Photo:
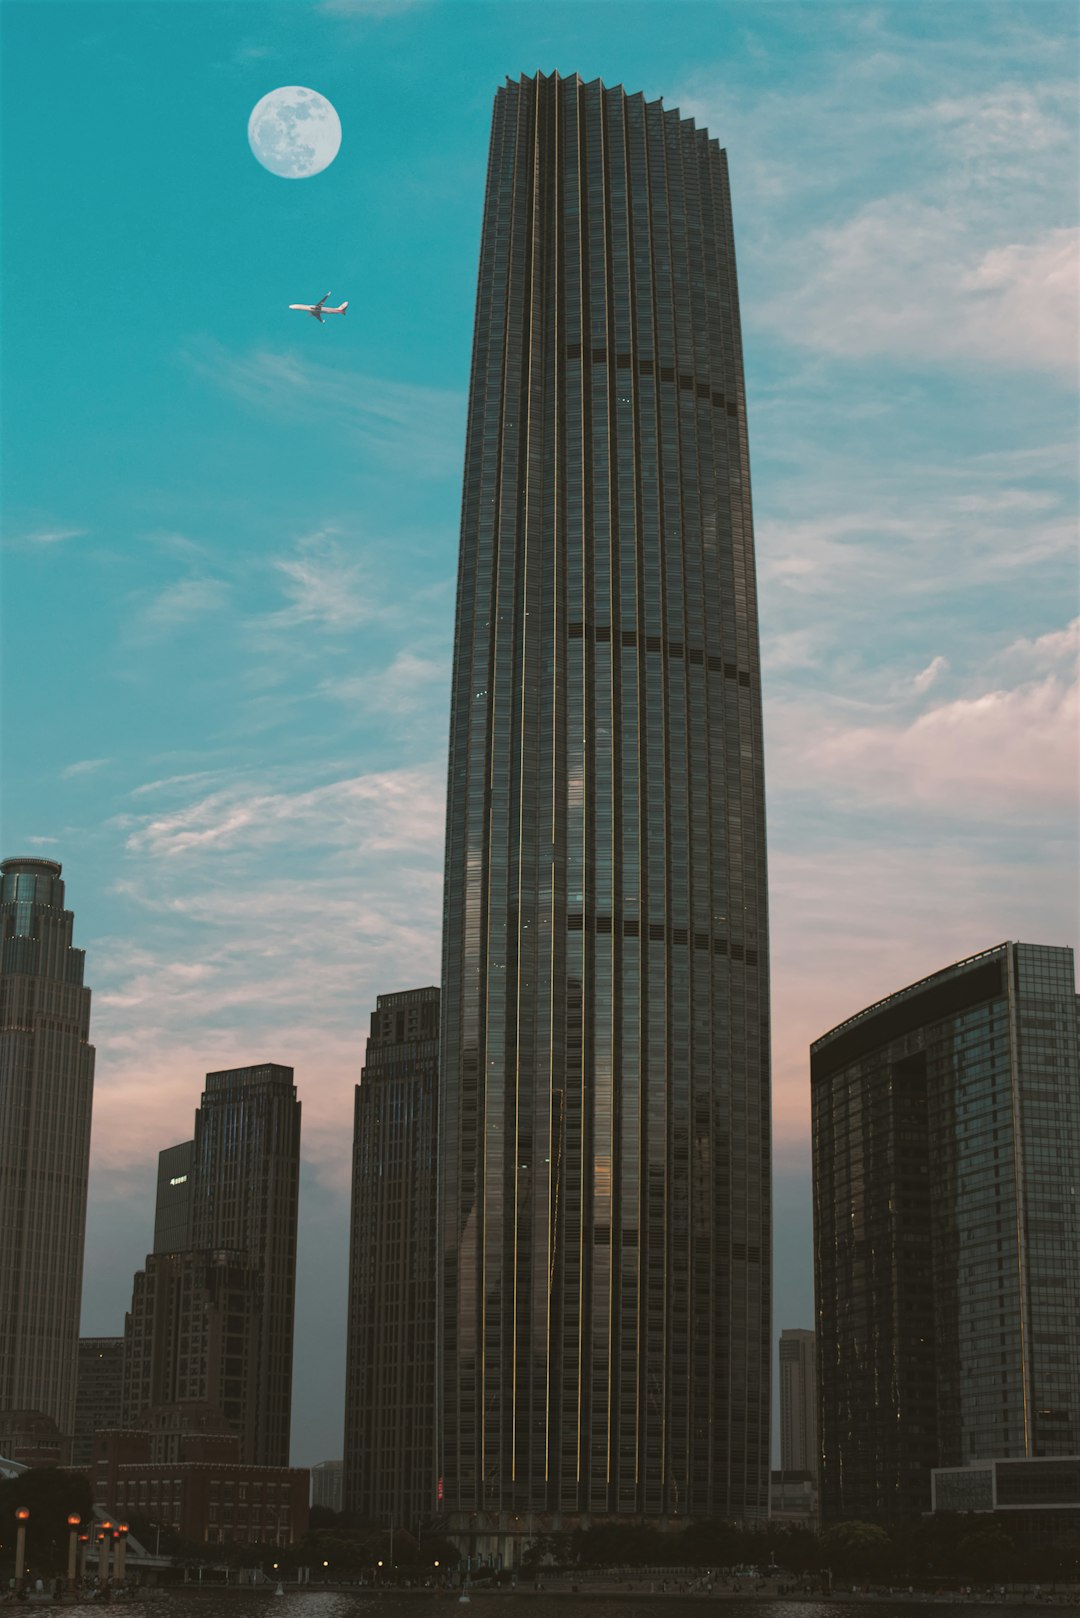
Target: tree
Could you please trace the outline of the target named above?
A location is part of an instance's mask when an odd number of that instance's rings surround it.
[[[961,1573],[973,1579],[1009,1580],[1017,1569],[1017,1548],[1014,1539],[999,1527],[988,1526],[977,1529],[963,1537],[957,1545],[957,1559]]]
[[[859,1521],[832,1524],[821,1536],[821,1550],[824,1562],[836,1572],[856,1577],[881,1577],[891,1568],[895,1556],[893,1543],[887,1532],[880,1525]]]

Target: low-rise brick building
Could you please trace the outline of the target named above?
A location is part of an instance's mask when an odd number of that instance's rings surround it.
[[[117,1429],[97,1433],[91,1475],[95,1504],[120,1518],[138,1518],[172,1531],[191,1543],[284,1546],[306,1534],[309,1514],[309,1473],[308,1469],[251,1465],[240,1459],[241,1437],[227,1430],[223,1417],[207,1408],[196,1412],[174,1408],[151,1412],[140,1429]]]

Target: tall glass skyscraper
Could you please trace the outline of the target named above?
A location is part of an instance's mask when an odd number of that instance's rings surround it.
[[[37,858],[11,858],[0,864],[0,1412],[36,1411],[54,1420],[67,1441],[74,1433],[84,1244],[95,1051],[89,1043],[90,991],[83,983],[84,952],[72,945],[73,926],[58,862]]]
[[[673,110],[597,82],[541,75],[508,83],[496,95],[486,194],[467,432],[450,744],[440,1131],[441,1349],[441,1505],[460,1528],[511,1534],[534,1515],[764,1518],[768,1508],[770,1181],[768,954],[759,654],[743,372],[727,164],[718,143]]]
[[[439,1042],[439,988],[429,987],[377,996],[362,1077],[355,1091],[343,1478],[344,1509],[366,1519],[415,1531],[433,1512],[433,1447],[435,1359],[435,1144]]]
[[[1080,1026],[1072,949],[1008,942],[955,964],[858,1013],[811,1046],[816,1287],[822,1460],[822,1515],[828,1519],[915,1519],[931,1507],[931,1471],[987,1460],[1076,1455],[1080,1445]]]
[[[207,1074],[196,1122],[190,1161],[192,1249],[205,1251],[226,1250],[243,1255],[258,1270],[257,1305],[259,1316],[258,1353],[251,1414],[243,1435],[243,1458],[257,1465],[289,1466],[290,1442],[301,1118],[292,1068],[268,1063]]]

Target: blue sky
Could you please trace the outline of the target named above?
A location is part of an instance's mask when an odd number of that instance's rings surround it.
[[[84,1330],[116,1332],[151,1233],[155,1151],[188,1133],[205,1070],[264,1059],[292,1063],[305,1108],[295,1460],[339,1454],[351,1091],[375,994],[438,980],[445,744],[465,394],[491,97],[504,75],[558,68],[642,91],[699,118],[730,152],[746,352],[765,671],[776,1063],[777,1326],[811,1324],[807,1042],[877,997],[1006,937],[1076,944],[1076,12],[1071,4],[500,3],[459,0],[338,0],[301,4],[4,4],[3,850],[61,858],[91,987],[98,1067]],[[344,126],[339,158],[312,180],[282,181],[255,163],[244,133],[252,105],[279,84],[308,84],[331,99]],[[321,326],[285,308],[326,291],[351,301],[347,318]]]

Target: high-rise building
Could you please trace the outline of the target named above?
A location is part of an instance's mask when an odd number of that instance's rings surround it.
[[[224,1418],[225,1429],[239,1435],[245,1459],[258,1449],[260,1347],[264,1288],[261,1270],[243,1252],[189,1250],[148,1254],[144,1269],[135,1274],[131,1309],[126,1317],[122,1420],[113,1424],[136,1429],[154,1412],[165,1406],[207,1406]]]
[[[818,1471],[816,1358],[814,1333],[808,1330],[787,1328],[781,1331],[779,1346],[779,1391],[781,1471],[806,1473],[816,1478]]]
[[[122,1418],[124,1337],[80,1337],[78,1345],[78,1371],[76,1408],[71,1460],[72,1466],[87,1467],[94,1461],[94,1433],[119,1426]]]
[[[310,1482],[311,1488],[310,1503],[312,1507],[317,1507],[339,1513],[343,1510],[343,1460],[328,1460],[311,1465],[310,1471]]]
[[[1080,1451],[1080,1065],[1073,951],[1065,948],[1006,943],[955,964],[873,1005],[823,1036],[811,1047],[816,1293],[823,1518],[912,1518],[930,1509],[930,1471],[984,1460],[1067,1455]]]
[[[760,674],[745,398],[726,154],[693,120],[618,88],[540,73],[497,91],[489,158],[468,415],[450,741],[440,1121],[440,1503],[457,1525],[508,1535],[535,1513],[761,1519],[768,1513],[771,1319],[768,949]]]
[[[192,1156],[195,1142],[188,1140],[159,1152],[153,1252],[161,1253],[182,1251],[191,1247],[192,1229]]]
[[[33,1411],[53,1420],[68,1441],[74,1432],[79,1332],[95,1052],[89,1042],[90,990],[83,985],[84,951],[72,946],[73,914],[66,909],[60,862],[36,858],[11,858],[0,864],[0,1411]]]
[[[259,1338],[254,1410],[244,1448],[244,1459],[258,1465],[287,1466],[289,1462],[300,1150],[301,1111],[290,1068],[272,1063],[206,1074],[206,1085],[196,1117],[191,1162],[191,1247],[197,1251],[227,1251],[240,1254],[259,1272]]]
[[[376,1521],[415,1529],[434,1509],[435,1276],[437,1252],[435,1229],[435,1141],[439,1042],[439,988],[432,987],[379,996],[372,1016],[365,1063],[355,1099],[343,1493],[345,1510]]]

